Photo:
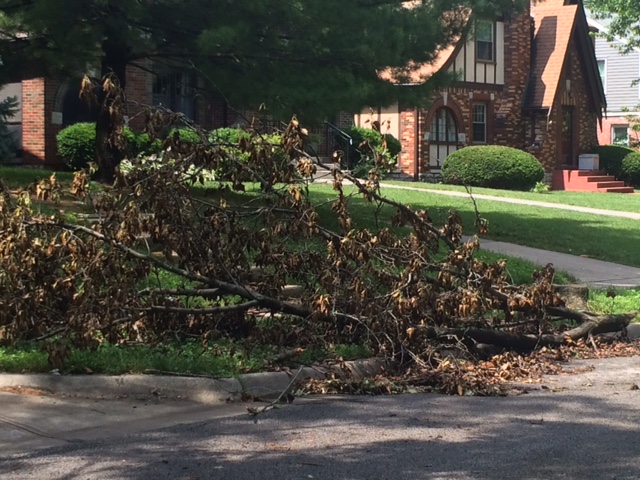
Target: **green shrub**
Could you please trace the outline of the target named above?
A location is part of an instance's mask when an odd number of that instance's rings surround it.
[[[95,123],[77,123],[61,130],[56,137],[58,153],[63,159],[66,165],[73,170],[79,170],[86,167],[89,163],[94,161],[95,153],[95,149],[96,127]]]
[[[127,139],[127,144],[128,154],[134,157],[143,156],[158,155],[162,150],[162,141],[158,138],[154,138],[152,139],[150,135],[146,133],[137,134],[127,128],[125,131],[125,135]]]
[[[520,190],[531,190],[544,176],[543,167],[537,159],[528,153],[514,148],[499,146],[470,146],[458,150],[447,157],[442,168],[442,174],[445,183],[501,189]]]
[[[194,129],[186,127],[182,127],[180,128],[174,128],[169,132],[168,136],[172,136],[178,134],[182,142],[191,143],[196,143],[201,140],[200,136]]]
[[[621,175],[620,179],[624,180],[626,183],[635,187],[640,186],[640,153],[636,152],[632,152],[625,156],[622,162],[621,171]]]
[[[95,153],[96,123],[78,123],[67,127],[60,131],[56,138],[57,140],[58,153],[63,159],[68,168],[74,170],[79,170],[86,167],[89,163],[94,161]],[[129,127],[125,127],[123,134],[126,141],[126,156],[133,157],[140,155],[145,155],[158,154],[162,148],[160,139],[152,139],[148,134],[144,133],[139,134],[133,131]],[[193,138],[184,133],[185,138]],[[184,134],[180,131],[181,139]]]
[[[371,158],[372,154],[371,149],[365,146],[359,147],[366,139],[370,146],[380,152],[382,148],[382,140],[383,136],[378,131],[368,128],[353,126],[343,131],[352,138],[352,144],[350,148],[349,163],[350,167],[356,166],[362,161],[366,162]],[[401,150],[401,143],[392,134],[383,134],[387,144],[387,151],[389,155],[395,163],[397,156]]]
[[[215,174],[216,178],[226,180],[230,179],[231,172],[237,171],[237,165],[231,165],[237,162],[248,166],[250,154],[246,152],[242,152],[237,146],[242,138],[249,138],[253,135],[249,132],[240,128],[221,128],[211,132],[209,139],[212,143],[219,144],[223,144],[223,148],[229,159],[228,163],[220,165]],[[267,135],[261,135],[265,148],[271,148],[276,157],[273,159],[277,162],[285,162],[289,160],[286,153],[281,147],[281,134],[269,134]],[[255,181],[260,180],[252,175],[248,168],[240,176],[239,180],[244,181]],[[262,167],[258,165],[252,165],[251,168],[263,177],[270,173],[262,171]]]
[[[613,145],[604,145],[596,147],[595,151],[599,156],[599,163],[600,169],[604,170],[607,174],[612,175],[618,179],[622,179],[622,163],[624,158],[629,154],[635,151],[625,146]]]

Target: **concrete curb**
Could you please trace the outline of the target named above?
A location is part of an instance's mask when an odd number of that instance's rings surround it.
[[[289,386],[293,377],[297,374],[296,382],[311,378],[316,379],[324,379],[327,372],[332,371],[338,376],[351,378],[358,381],[394,367],[381,357],[343,363],[344,367],[339,366],[318,368],[306,367],[298,374],[298,370],[245,374],[235,378],[211,378],[153,375],[122,375],[118,376],[98,375],[86,375],[80,376],[44,374],[0,374],[0,389],[15,388],[30,388],[70,396],[107,399],[130,398],[151,398],[156,397],[187,400],[208,404],[216,404],[237,401],[247,397],[253,397],[263,399],[275,399]]]

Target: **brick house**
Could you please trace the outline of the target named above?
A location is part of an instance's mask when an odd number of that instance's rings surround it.
[[[97,112],[89,108],[79,97],[81,77],[77,76],[62,80],[35,75],[24,75],[0,89],[0,99],[17,96],[20,110],[9,122],[9,128],[13,131],[20,149],[18,161],[22,164],[55,168],[63,164],[57,154],[56,135],[65,127],[79,122],[96,120]],[[192,72],[146,62],[144,65],[128,65],[125,91],[129,124],[134,129],[144,129],[144,119],[140,113],[143,105],[161,105],[182,113],[207,130],[246,123],[251,114],[243,111],[236,111],[219,100],[212,99],[205,90],[203,84]]]
[[[577,177],[571,173],[579,167],[579,155],[591,152],[598,143],[597,131],[606,103],[584,9],[580,0],[545,0],[510,18],[472,19],[468,33],[455,44],[443,50],[434,64],[423,66],[415,71],[415,83],[424,83],[431,75],[442,71],[457,73],[458,80],[434,93],[423,109],[410,105],[394,105],[374,113],[375,119],[395,124],[402,147],[398,167],[403,173],[418,179],[426,174],[440,169],[445,158],[454,151],[468,145],[494,144],[515,147],[529,152],[539,159],[545,169],[546,179],[556,189],[571,189],[569,183]],[[366,115],[356,115],[355,124],[362,124]],[[410,83],[401,88],[412,88]]]
[[[283,124],[265,113],[232,108],[221,97],[217,97],[208,90],[205,82],[191,71],[149,61],[127,66],[125,92],[127,114],[130,126],[135,130],[142,130],[144,126],[142,106],[164,106],[176,112],[180,112],[206,130],[244,125],[250,123],[266,130],[280,128]],[[58,168],[63,166],[62,159],[57,156],[56,136],[64,127],[80,122],[96,122],[97,112],[89,108],[79,97],[82,76],[58,79],[23,73],[21,78],[17,78],[0,89],[0,100],[9,97],[18,97],[19,111],[8,123],[20,148],[17,163],[39,167]],[[352,115],[339,112],[331,121],[339,128],[348,128],[352,123]],[[324,125],[310,125],[310,132],[327,138],[327,130]],[[329,141],[325,140],[317,148],[319,155],[327,155]]]

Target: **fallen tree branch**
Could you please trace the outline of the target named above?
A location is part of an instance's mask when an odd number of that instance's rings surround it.
[[[557,347],[566,343],[568,338],[574,342],[592,335],[621,331],[636,317],[637,311],[624,314],[595,316],[583,314],[587,319],[584,323],[575,328],[560,334],[551,334],[535,335],[507,332],[478,328],[458,328],[438,329],[434,327],[413,327],[420,331],[429,339],[434,339],[446,336],[452,336],[462,339],[470,339],[478,343],[494,345],[505,348],[523,351],[529,351],[539,347]]]
[[[291,403],[291,389],[298,377],[303,370],[303,367],[301,366],[291,380],[287,386],[279,395],[276,399],[265,406],[258,408],[251,407],[247,407],[248,412],[253,416],[256,416],[274,408],[285,397],[287,397],[287,403]]]
[[[220,290],[215,288],[211,289],[174,289],[152,288],[148,288],[138,292],[139,295],[145,295],[158,294],[163,295],[186,296],[198,296],[206,298],[214,298],[220,295]]]
[[[202,283],[217,288],[222,292],[233,295],[237,295],[245,299],[258,302],[259,306],[265,308],[305,318],[313,314],[310,309],[296,305],[263,295],[239,284],[235,284],[197,274],[168,264],[150,255],[139,252],[88,227],[66,223],[48,222],[32,222],[26,225],[35,225],[62,228],[74,232],[82,232],[109,244],[122,251],[131,257],[148,262],[164,270],[190,280]]]
[[[136,308],[135,311],[154,311],[175,313],[190,314],[208,315],[212,314],[227,313],[247,310],[251,308],[259,306],[259,301],[249,301],[241,304],[208,308],[204,307],[200,308],[193,308],[179,307],[155,305],[145,308]]]

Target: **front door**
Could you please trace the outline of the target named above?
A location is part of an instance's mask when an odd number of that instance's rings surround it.
[[[575,166],[574,149],[574,111],[572,107],[563,107],[562,111],[561,140],[561,147],[560,158],[562,167],[571,167]]]

